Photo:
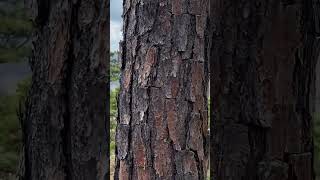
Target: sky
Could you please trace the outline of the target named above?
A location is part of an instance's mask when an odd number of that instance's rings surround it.
[[[121,18],[122,12],[122,0],[111,0],[110,9],[110,45],[111,51],[117,51],[119,48],[119,42],[122,38],[122,16]]]

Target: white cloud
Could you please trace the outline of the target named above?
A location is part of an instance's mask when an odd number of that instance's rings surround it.
[[[116,21],[121,21],[122,7],[122,5],[123,1],[121,0],[111,0],[110,9],[111,20]]]
[[[111,51],[115,51],[119,50],[119,43],[121,39],[122,41],[122,22],[116,21],[111,20],[110,23],[110,47]]]
[[[111,51],[115,51],[119,50],[119,43],[121,39],[122,41],[122,20],[121,16],[122,12],[122,5],[123,1],[121,0],[111,0],[110,9],[110,19],[111,17],[110,26],[110,47]]]

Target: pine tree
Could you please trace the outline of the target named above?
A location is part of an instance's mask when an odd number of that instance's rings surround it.
[[[124,2],[124,40],[122,44],[122,64],[121,88],[119,96],[119,114],[116,138],[116,153],[117,159],[115,179],[128,180],[179,179],[191,179],[200,180],[205,179],[207,166],[208,145],[207,84],[208,79],[207,72],[207,63],[204,59],[204,33],[207,15],[207,5],[208,1],[204,0],[149,0],[143,1],[133,0]]]
[[[29,61],[33,72],[31,89],[27,99],[22,125],[24,137],[25,157],[25,170],[22,179],[28,180],[59,179],[73,180],[102,179],[109,177],[108,164],[108,134],[109,124],[106,116],[108,93],[108,83],[109,35],[109,0],[96,1],[64,0],[45,0],[41,1],[31,0],[26,0],[26,4],[29,9],[35,28],[35,34],[32,55]]]
[[[214,179],[221,180],[237,180],[241,179],[250,180],[313,180],[313,156],[312,115],[314,100],[315,67],[319,51],[319,4],[314,1],[310,1],[246,0],[242,1],[224,0],[213,0],[210,6],[210,19],[208,31],[208,48],[210,52],[211,98],[212,102],[211,127],[212,136],[211,143],[211,161]]]

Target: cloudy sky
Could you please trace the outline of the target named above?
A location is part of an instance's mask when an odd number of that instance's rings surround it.
[[[121,33],[122,27],[122,17],[121,19],[122,11],[122,0],[111,0],[110,9],[111,16],[110,19],[111,19],[110,26],[110,43],[111,51],[115,51],[119,49],[119,42],[122,38],[122,31]]]

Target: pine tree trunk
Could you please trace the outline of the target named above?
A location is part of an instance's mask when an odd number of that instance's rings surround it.
[[[213,178],[219,180],[313,180],[313,171],[312,110],[314,100],[313,96],[315,76],[315,68],[319,50],[319,40],[317,36],[320,32],[319,19],[319,4],[314,1],[245,0],[241,1],[227,0],[212,0],[210,7],[210,18],[209,37],[211,84],[212,117],[211,130],[212,134],[211,157]]]
[[[208,149],[207,132],[208,127],[207,116],[207,65],[204,59],[204,32],[206,21],[207,0],[146,0],[142,1],[134,0],[125,0],[124,5],[124,40],[122,44],[122,67],[121,88],[119,96],[119,114],[116,138],[116,151],[117,159],[116,164],[115,179],[125,180],[180,179],[204,179],[206,174]]]
[[[107,72],[109,55],[109,0],[94,1],[74,0],[25,0],[26,4],[30,11],[36,30],[33,45],[33,54],[29,61],[33,72],[32,85],[27,102],[22,124],[24,135],[25,157],[25,171],[23,179],[28,180],[72,180],[105,179],[108,175],[108,135],[106,119],[108,88]]]

